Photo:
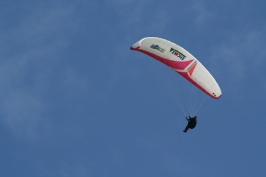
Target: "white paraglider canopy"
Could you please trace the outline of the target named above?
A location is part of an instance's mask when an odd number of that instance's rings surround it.
[[[218,84],[214,78],[206,68],[191,54],[186,50],[180,46],[174,43],[164,39],[155,37],[148,37],[140,40],[133,45],[132,44],[131,50],[135,50],[144,53],[165,64],[174,70],[198,88],[204,92],[211,97],[216,99],[220,98],[222,94],[221,90]]]

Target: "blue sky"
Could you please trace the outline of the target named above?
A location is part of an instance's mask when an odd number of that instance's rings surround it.
[[[20,0],[12,1],[2,0],[0,4],[0,102],[0,158],[0,177],[36,176],[41,177],[84,177],[126,177],[167,176],[184,177],[265,176],[266,153],[264,109],[266,97],[264,93],[266,88],[265,53],[266,43],[265,0],[225,1],[203,0],[187,1],[167,0],[163,1],[153,0],[138,1],[134,0],[84,1],[53,0],[41,1]],[[182,131],[186,124],[183,114],[178,108],[175,94],[168,94],[169,89],[175,91],[175,87],[167,88],[163,83],[165,76],[160,80],[149,65],[161,67],[149,57],[137,52],[129,50],[130,46],[142,37],[155,36],[170,40],[182,46],[199,59],[214,76],[222,89],[223,95],[219,100],[214,100],[211,106],[204,105],[198,115],[198,126],[184,135]],[[177,75],[165,67],[157,70],[167,74],[174,82]]]

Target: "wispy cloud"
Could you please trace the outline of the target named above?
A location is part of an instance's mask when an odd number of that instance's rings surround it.
[[[190,13],[194,14],[194,23],[197,25],[203,25],[207,23],[208,23],[208,21],[212,19],[212,15],[211,11],[207,10],[208,9],[206,4],[202,1],[198,1],[194,3],[193,4],[191,7],[189,7],[187,11]]]
[[[216,61],[223,62],[226,68],[217,68],[217,69],[230,75],[230,80],[234,81],[237,80],[245,80],[245,76],[252,70],[262,68],[261,62],[263,62],[266,55],[264,51],[265,46],[265,42],[262,40],[266,38],[265,37],[264,30],[259,31],[257,30],[250,31],[245,31],[237,33],[231,34],[228,36],[229,40],[225,43],[223,43],[214,50],[212,58]]]
[[[75,5],[71,4],[68,5],[52,6],[48,8],[43,8],[42,6],[34,8],[31,12],[20,16],[18,23],[1,30],[2,48],[0,63],[0,80],[1,84],[0,89],[1,93],[1,119],[7,126],[11,128],[12,132],[21,139],[34,140],[38,135],[39,128],[41,123],[44,118],[44,113],[49,107],[43,100],[51,83],[49,81],[53,76],[54,72],[56,72],[55,66],[62,59],[60,56],[69,43],[69,37],[73,31],[75,31],[77,27],[76,22],[71,17],[75,10]]]

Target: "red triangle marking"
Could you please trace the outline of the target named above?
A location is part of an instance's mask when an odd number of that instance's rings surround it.
[[[189,72],[188,70],[190,77],[192,75],[197,64],[196,62],[189,70]]]

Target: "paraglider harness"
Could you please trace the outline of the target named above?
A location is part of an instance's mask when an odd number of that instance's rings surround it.
[[[196,127],[197,123],[197,116],[191,117],[193,116],[190,116],[186,117],[186,118],[188,122],[187,126],[186,127],[186,128],[182,131],[186,133],[188,130],[189,129],[194,129]]]

